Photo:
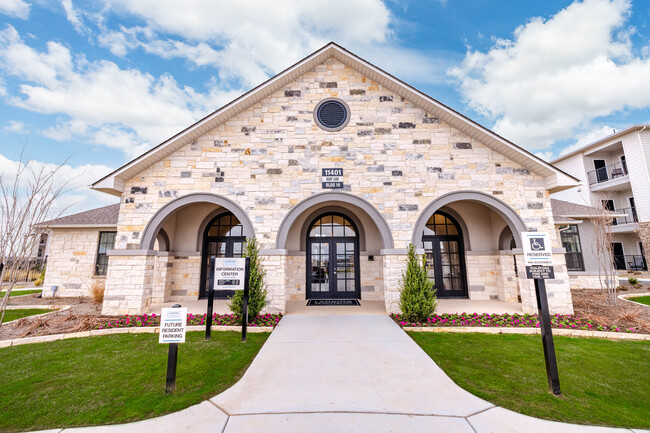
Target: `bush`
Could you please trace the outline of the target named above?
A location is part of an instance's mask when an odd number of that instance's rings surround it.
[[[244,257],[250,257],[250,263],[249,291],[248,308],[248,322],[251,323],[268,303],[267,298],[267,291],[264,283],[265,271],[262,266],[262,261],[259,255],[259,245],[254,237],[246,240],[244,244]],[[236,316],[243,317],[243,291],[236,291],[234,295],[230,300],[228,307]]]
[[[629,277],[628,279],[628,283],[633,286],[638,284],[638,279],[634,277]]]
[[[43,284],[43,279],[39,277],[39,278],[34,281],[34,285],[37,287],[41,286],[42,282]]]
[[[103,303],[105,288],[105,279],[101,278],[92,278],[89,284],[89,290],[92,300],[97,304],[101,304]]]
[[[426,260],[424,256],[420,257],[417,256],[414,245],[410,244],[408,249],[407,268],[403,273],[400,283],[400,302],[399,306],[402,312],[402,317],[409,321],[416,322],[426,321],[426,319],[434,313],[436,306],[436,298],[434,284],[428,277],[426,267]]]

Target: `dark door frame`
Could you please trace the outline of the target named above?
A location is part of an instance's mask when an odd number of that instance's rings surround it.
[[[434,264],[434,274],[436,293],[438,298],[468,298],[467,272],[466,269],[465,254],[462,229],[456,220],[448,214],[444,212],[438,211],[436,213],[444,216],[453,222],[456,227],[458,235],[423,235],[422,240],[424,245],[425,241],[432,241]],[[443,293],[438,289],[444,286],[443,281],[442,264],[440,246],[440,241],[454,241],[458,242],[458,249],[460,272],[461,290],[448,290]]]
[[[217,215],[209,221],[204,230],[202,243],[201,260],[200,265],[201,267],[199,293],[199,299],[206,299],[208,296],[207,278],[208,266],[207,256],[208,258],[208,247],[211,242],[224,242],[226,245],[225,257],[233,257],[233,244],[236,242],[245,242],[246,238],[245,236],[208,236],[209,231],[214,222],[225,215],[228,214],[235,216],[232,212],[227,211]],[[231,297],[234,295],[234,291],[226,290],[215,290],[215,299],[226,299]],[[242,253],[243,251],[243,244],[242,246]]]
[[[341,213],[335,212],[325,212],[312,220],[308,227],[306,235],[306,299],[361,299],[360,273],[359,232],[355,223],[347,216]],[[354,257],[355,263],[354,270],[355,292],[338,292],[336,289],[337,280],[336,275],[336,243],[354,243]],[[312,243],[328,243],[329,264],[328,262],[329,288],[329,292],[312,292],[311,288],[312,280],[311,257]],[[355,232],[355,237],[338,236],[324,237],[311,237],[310,233],[313,226],[320,219],[330,215],[341,217],[348,221]]]

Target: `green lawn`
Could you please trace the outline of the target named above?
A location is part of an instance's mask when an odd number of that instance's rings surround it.
[[[50,309],[22,309],[10,310],[8,308],[5,312],[4,319],[3,323],[7,323],[7,322],[21,318],[35,315],[42,314],[54,311]]]
[[[38,293],[42,293],[42,289],[35,289],[33,290],[22,290],[18,291],[12,290],[11,294],[10,292],[10,297],[20,296]],[[3,290],[0,294],[0,298],[4,298],[6,291]]]
[[[241,343],[240,332],[213,332],[211,341],[204,341],[204,333],[188,332],[186,343],[180,345],[176,391],[171,396],[164,393],[168,345],[158,344],[158,334],[125,334],[64,340],[50,343],[33,344],[0,349],[0,363],[7,374],[0,375],[0,413],[0,431],[9,432],[125,422],[152,417],[180,410],[220,393],[239,379],[268,337],[269,333],[249,333],[247,343]]]
[[[528,415],[553,420],[575,423],[641,428],[650,428],[650,342],[612,341],[597,339],[554,337],[563,397],[557,398],[548,392],[541,337],[524,335],[500,335],[409,332],[409,334],[437,363],[456,383],[473,394],[502,407]]]
[[[640,303],[645,305],[649,305],[650,307],[650,296],[641,296],[639,297],[629,297],[628,300],[629,300]]]

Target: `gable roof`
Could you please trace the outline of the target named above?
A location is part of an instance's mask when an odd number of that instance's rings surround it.
[[[585,219],[592,218],[596,212],[600,212],[600,210],[592,206],[582,205],[556,199],[551,199],[552,213],[555,224],[559,224],[576,223],[576,221],[571,219]],[[612,218],[628,216],[627,214],[608,211]]]
[[[288,84],[332,57],[409,101],[420,108],[544,178],[546,182],[546,188],[552,192],[556,192],[580,185],[578,180],[525,150],[391,75],[332,42],[216,111],[126,164],[93,184],[91,188],[118,196],[123,192],[125,181],[189,143]]]
[[[40,225],[50,228],[83,227],[116,227],[118,222],[119,210],[119,203],[78,213],[44,222]]]
[[[590,150],[598,146],[607,142],[615,140],[623,136],[635,131],[639,131],[641,132],[645,130],[650,129],[650,124],[640,124],[636,125],[633,125],[625,129],[619,131],[597,140],[591,143],[585,145],[566,154],[559,156],[550,162],[553,164],[585,151]]]

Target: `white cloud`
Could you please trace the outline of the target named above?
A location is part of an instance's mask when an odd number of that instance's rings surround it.
[[[66,13],[66,18],[77,32],[81,34],[85,34],[89,33],[89,29],[85,25],[82,18],[81,13],[74,6],[71,0],[61,0],[61,3]]]
[[[13,17],[23,19],[27,19],[29,16],[31,6],[23,0],[0,0],[0,13]]]
[[[14,120],[10,120],[6,126],[5,125],[3,129],[7,131],[18,133],[26,133],[29,132],[25,130],[24,123],[19,121]]]
[[[216,86],[208,93],[200,93],[189,87],[180,86],[170,75],[156,77],[134,69],[122,69],[112,62],[105,61],[89,62],[82,56],[74,57],[67,47],[55,42],[48,42],[46,51],[40,52],[26,45],[12,26],[0,33],[0,62],[5,73],[17,76],[25,81],[20,87],[21,96],[11,96],[10,101],[13,105],[43,114],[63,114],[69,117],[44,131],[45,136],[62,141],[74,138],[87,141],[93,144],[121,149],[131,158],[152,146],[168,138],[240,93],[232,91],[220,91]]]
[[[65,185],[65,192],[55,204],[51,212],[51,217],[63,212],[67,214],[79,212],[116,202],[116,198],[100,192],[89,189],[90,184],[99,178],[111,172],[111,168],[104,165],[98,165],[86,164],[78,166],[72,166],[64,163],[54,176],[55,185]],[[10,159],[0,153],[0,174],[4,182],[12,182],[20,163]],[[59,164],[47,163],[32,159],[27,159],[27,165],[37,173],[43,168],[47,173],[56,169]]]
[[[207,0],[191,0],[180,2],[173,0],[141,0],[136,2],[124,0],[106,1],[106,14],[110,9],[119,14],[127,14],[141,19],[146,25],[116,30],[107,29],[97,38],[100,44],[107,47],[116,55],[124,55],[130,50],[138,48],[165,58],[182,57],[198,66],[210,65],[219,70],[219,78],[240,80],[244,87],[251,87],[267,79],[269,75],[279,71],[333,39],[351,48],[375,45],[390,46],[391,12],[381,0],[331,0],[327,2],[312,2],[300,0],[219,2]]]
[[[559,152],[558,156],[562,156],[570,153],[574,151],[604,138],[614,133],[614,128],[607,126],[602,126],[600,127],[596,127],[589,131],[579,134],[579,138],[573,144],[569,145],[564,148]]]
[[[571,138],[578,131],[587,128],[593,119],[626,109],[640,109],[650,106],[650,58],[636,55],[629,39],[632,30],[626,24],[630,11],[630,2],[626,0],[586,0],[575,2],[549,19],[535,18],[515,30],[513,40],[497,40],[489,52],[469,51],[461,65],[450,70],[449,74],[457,80],[462,94],[471,108],[495,121],[495,131],[528,149],[545,149],[557,140]]]

